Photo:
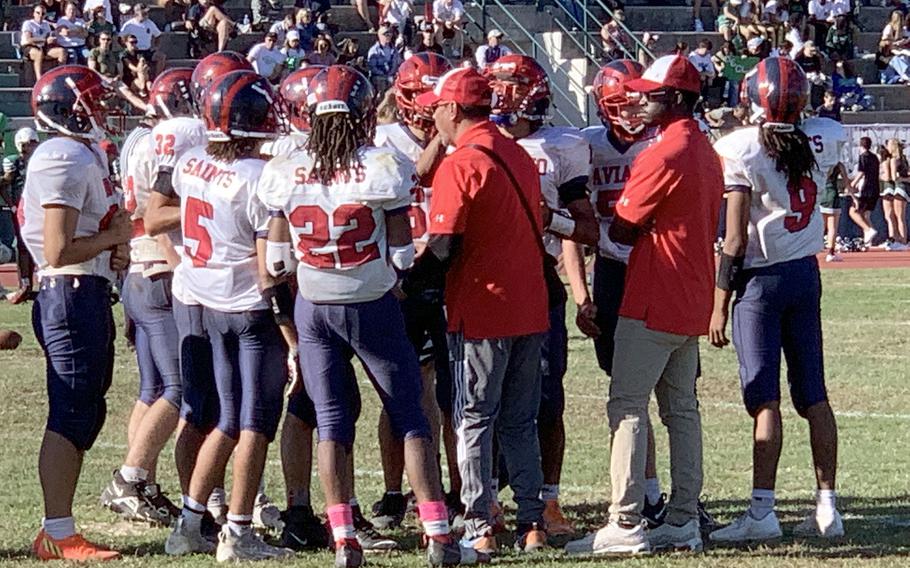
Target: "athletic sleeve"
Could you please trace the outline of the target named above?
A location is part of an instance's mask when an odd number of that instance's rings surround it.
[[[367,158],[366,168],[368,179],[370,197],[382,202],[382,209],[389,211],[409,207],[412,201],[411,189],[418,183],[416,172],[416,165],[409,160],[399,151],[387,147],[374,150]]]
[[[452,159],[447,159],[442,162],[437,170],[433,183],[433,196],[430,206],[430,222],[429,233],[438,235],[455,234],[462,234],[465,230],[473,193],[471,189],[479,186],[480,172],[473,169],[469,172],[465,171],[464,164]]]
[[[566,142],[559,155],[559,167],[560,177],[557,188],[559,192],[560,200],[564,206],[569,201],[587,198],[587,194],[579,196],[574,187],[567,192],[570,186],[587,186],[590,177],[592,165],[592,155],[590,145],[580,134],[565,135]]]
[[[42,207],[57,205],[71,207],[81,211],[85,203],[86,198],[89,193],[89,176],[79,174],[86,169],[87,165],[78,163],[78,161],[64,158],[60,158],[53,161],[49,160],[45,161],[42,167],[31,169],[27,174],[35,187],[40,187],[40,203]]]

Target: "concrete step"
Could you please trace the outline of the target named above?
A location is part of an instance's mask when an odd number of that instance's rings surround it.
[[[19,75],[10,73],[0,73],[0,87],[4,88],[9,87],[19,87]]]
[[[910,124],[910,110],[896,110],[892,111],[879,111],[845,112],[842,113],[842,123],[847,124]]]
[[[715,48],[719,48],[723,41],[722,34],[715,32],[710,32],[700,33],[689,31],[687,32],[674,31],[662,33],[657,43],[656,53],[665,53],[671,51],[679,41],[687,42],[690,50],[695,48],[699,40],[706,38],[711,40]],[[856,34],[855,47],[869,53],[874,53],[877,49],[878,43],[881,35],[880,32],[863,32]]]
[[[625,9],[626,23],[630,29],[638,31],[693,31],[693,12],[691,7],[683,6],[634,6],[630,5]],[[880,32],[890,16],[891,9],[885,8],[868,6],[861,9],[858,22],[861,28],[868,32]],[[708,4],[704,2],[701,13],[703,23],[707,30],[715,30],[715,20]]]
[[[866,93],[874,98],[876,109],[886,111],[902,111],[910,109],[910,87],[903,85],[865,85],[864,88]]]

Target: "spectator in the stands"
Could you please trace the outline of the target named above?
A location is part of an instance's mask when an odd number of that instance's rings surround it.
[[[380,0],[380,22],[390,27],[397,38],[396,45],[407,46],[412,44],[414,33],[414,8],[412,0]]]
[[[304,50],[308,51],[312,49],[315,38],[319,35],[319,29],[315,21],[314,12],[308,8],[300,8],[296,14],[296,29],[300,37],[301,46]]]
[[[761,13],[760,21],[764,29],[766,35],[771,41],[772,45],[777,45],[784,38],[786,25],[789,19],[788,0],[766,0]]]
[[[841,121],[841,106],[833,90],[827,90],[824,95],[823,104],[816,108],[816,114],[820,117],[833,119],[839,122]]]
[[[252,26],[256,31],[269,30],[272,23],[280,20],[284,11],[283,0],[252,0],[250,6],[253,17],[252,22]]]
[[[300,33],[295,29],[287,32],[285,39],[284,45],[280,50],[284,58],[282,73],[296,71],[305,61],[306,52],[301,46]]]
[[[406,58],[416,53],[430,52],[444,55],[444,48],[437,42],[434,27],[430,21],[425,20],[419,24],[419,39],[414,47],[404,53]]]
[[[311,11],[315,20],[318,21],[322,20],[323,18],[331,8],[331,0],[295,0],[294,5],[295,9],[307,9]]]
[[[511,54],[512,52],[508,47],[501,44],[504,33],[497,29],[492,29],[487,34],[487,44],[478,47],[475,54],[478,69],[483,69],[487,66],[492,64],[502,56]]]
[[[464,7],[461,0],[433,0],[433,17],[438,41],[445,49],[450,41],[450,47],[446,51],[446,55],[456,58],[461,58],[464,47],[463,28]]]
[[[739,100],[739,91],[741,79],[733,79],[732,58],[736,57],[736,51],[735,47],[731,41],[724,41],[720,50],[714,54],[711,59],[716,71],[715,86],[720,87],[728,107],[735,108]],[[731,64],[731,69],[727,69],[727,64]]]
[[[121,69],[121,62],[114,50],[113,45],[113,34],[109,32],[101,32],[98,37],[98,46],[92,49],[89,53],[87,64],[92,69],[108,79],[120,79],[122,74]]]
[[[626,58],[635,51],[635,41],[626,30],[624,26],[625,19],[624,10],[618,9],[613,12],[613,17],[602,26],[600,33],[604,52],[608,60]]]
[[[283,45],[285,40],[285,36],[287,32],[296,28],[295,18],[292,13],[287,12],[281,20],[272,24],[268,31],[272,33],[276,34],[278,44]]]
[[[307,54],[307,62],[312,65],[331,65],[335,64],[337,57],[331,41],[329,37],[324,35],[320,35],[315,40],[313,50]]]
[[[161,33],[155,22],[148,18],[149,8],[143,3],[134,4],[133,11],[134,17],[125,22],[119,31],[121,39],[131,35],[137,39],[137,48],[140,54],[149,62],[153,69],[152,80],[164,69],[165,55],[159,48]]]
[[[752,38],[762,36],[765,32],[764,26],[760,22],[759,18],[760,12],[757,1],[752,0],[744,0],[740,9],[740,13],[738,30],[743,39],[747,41]]]
[[[717,19],[717,29],[722,35],[725,41],[731,41],[737,33],[738,35],[740,18],[740,10],[743,4],[742,0],[729,0],[723,4],[722,13]]]
[[[105,20],[113,25],[119,24],[119,11],[115,20],[115,15],[112,9],[111,0],[86,0],[83,5],[83,15],[94,14],[96,9],[100,7],[103,9]]]
[[[885,25],[882,31],[881,40],[885,40],[890,41],[893,47],[902,47],[908,43],[908,33],[905,27],[904,14],[899,10],[892,10],[889,21]]]
[[[369,0],[350,0],[352,5],[354,5],[355,9],[360,17],[366,24],[370,33],[375,33],[376,29],[376,24],[375,24],[371,13]]]
[[[165,0],[164,7],[164,20],[162,30],[163,32],[186,31],[185,23],[189,7],[194,3],[194,0]]]
[[[771,47],[769,42],[759,35],[758,37],[754,37],[747,41],[747,46],[746,55],[750,57],[757,57],[760,59],[766,59],[770,54]]]
[[[278,46],[278,37],[275,32],[269,31],[265,36],[263,42],[257,44],[250,48],[247,58],[257,73],[270,81],[276,80],[280,75],[281,70],[280,67],[284,58]]]
[[[102,6],[96,6],[90,14],[91,19],[88,25],[88,32],[87,43],[90,48],[99,46],[98,38],[103,33],[107,33],[113,37],[116,31],[114,25],[105,18],[105,8]]]
[[[699,40],[697,48],[691,51],[688,55],[688,59],[696,68],[699,72],[702,85],[702,95],[704,98],[707,94],[707,90],[713,83],[717,73],[712,57],[711,51],[713,47],[712,42],[706,38]]]
[[[66,62],[67,54],[65,50],[56,43],[56,39],[53,35],[50,23],[45,20],[47,11],[44,5],[40,3],[34,6],[32,18],[23,22],[20,35],[20,46],[23,57],[33,62],[35,76],[36,80],[41,77],[45,59],[51,59],[62,65]]]
[[[852,64],[848,61],[841,60],[836,63],[835,70],[832,76],[833,91],[840,101],[843,108],[857,112],[870,109],[874,106],[874,101],[871,95],[866,94],[863,85],[862,79],[856,76],[853,70]]]
[[[64,14],[64,4],[62,0],[39,0],[39,4],[45,8],[47,21],[55,23],[59,17]]]
[[[78,8],[75,2],[70,1],[65,5],[64,15],[58,18],[55,29],[55,35],[57,44],[66,50],[69,62],[84,65],[86,60],[84,53],[88,31],[85,21],[78,16]]]
[[[637,51],[637,59],[646,69],[654,60],[654,56],[657,55],[657,42],[659,41],[660,35],[654,32],[644,32],[642,39],[642,43],[647,50],[639,47]]]
[[[684,41],[678,41],[672,51],[673,54],[683,56],[681,57],[686,57],[689,52],[689,46],[688,42]]]
[[[884,84],[906,84],[910,83],[910,57],[903,52],[896,54],[892,52],[892,44],[887,41],[881,41],[875,59],[876,66],[879,72],[880,82]]]
[[[810,84],[810,106],[813,108],[821,104],[824,92],[829,88],[830,78],[822,71],[823,60],[814,42],[808,39],[803,45],[803,49],[793,58],[806,74]]]
[[[810,0],[808,7],[809,17],[808,23],[815,29],[814,40],[817,44],[823,44],[827,37],[827,33],[832,24],[834,4],[831,0]]]
[[[774,50],[774,55],[780,57],[785,58],[792,59],[792,54],[794,50],[793,45],[789,40],[785,40],[780,43],[779,47]]]
[[[851,60],[854,56],[855,50],[853,40],[853,30],[846,15],[836,15],[834,25],[829,29],[826,42],[827,55],[833,60]]]
[[[186,26],[190,34],[191,41],[195,41],[204,54],[211,50],[210,44],[213,43],[213,39],[218,39],[215,46],[218,51],[223,51],[226,47],[229,40],[237,25],[220,7],[211,0],[199,0],[198,2],[190,6],[187,12]]]
[[[794,58],[802,49],[805,42],[808,38],[806,20],[804,14],[791,14],[787,31],[784,38],[792,44],[792,48],[789,55]]]
[[[364,56],[359,54],[359,41],[354,37],[349,37],[342,40],[338,46],[338,55],[335,63],[341,65],[348,65],[356,68],[365,75],[369,75],[369,69]]]
[[[694,0],[693,5],[693,21],[694,31],[700,33],[704,32],[704,27],[701,18],[701,10],[702,0]],[[712,14],[711,20],[715,20],[718,16],[718,0],[709,0],[710,4],[711,4]]]
[[[151,74],[151,68],[148,59],[138,47],[138,40],[135,35],[131,34],[126,36],[124,41],[126,49],[121,54],[122,80],[133,93],[143,99],[147,98],[152,79]]]
[[[381,26],[377,34],[377,42],[368,50],[367,59],[370,80],[377,94],[384,93],[391,85],[401,63],[401,56],[392,43],[392,33],[389,27]]]

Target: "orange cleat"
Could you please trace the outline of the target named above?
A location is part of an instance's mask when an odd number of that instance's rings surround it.
[[[543,515],[546,525],[548,533],[553,536],[575,535],[575,530],[571,523],[564,516],[557,500],[547,500],[545,503],[545,509]]]
[[[76,534],[61,540],[56,540],[47,535],[42,528],[33,544],[33,551],[36,557],[41,560],[67,560],[80,562],[91,561],[103,561],[120,559],[120,553],[89,542],[81,534]]]

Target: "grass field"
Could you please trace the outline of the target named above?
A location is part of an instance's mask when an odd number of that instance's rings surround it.
[[[779,546],[749,550],[711,549],[701,556],[673,555],[624,561],[634,566],[726,566],[749,567],[794,566],[906,566],[910,560],[910,427],[910,388],[907,375],[910,356],[910,286],[906,270],[845,270],[825,272],[823,309],[828,386],[840,429],[839,505],[846,519],[847,538],[839,543],[797,542],[787,536]],[[0,306],[0,328],[18,329],[27,339],[17,352],[0,352],[0,528],[0,562],[28,565],[28,547],[39,526],[41,505],[36,468],[38,447],[45,418],[44,362],[30,329],[30,307]],[[570,364],[566,379],[568,440],[562,488],[564,508],[582,530],[601,525],[610,495],[608,429],[605,414],[606,379],[596,366],[592,346],[571,325]],[[115,546],[126,554],[125,564],[140,566],[198,566],[215,564],[210,558],[170,559],[162,553],[166,530],[125,524],[97,504],[99,492],[124,455],[127,417],[138,385],[135,361],[119,338],[114,384],[109,394],[109,419],[98,441],[86,459],[76,503],[77,523],[89,537]],[[718,351],[702,344],[704,377],[698,383],[703,412],[705,447],[705,492],[711,511],[723,522],[728,522],[746,506],[751,480],[751,425],[741,405],[733,350]],[[806,426],[789,408],[785,414],[785,447],[780,466],[777,498],[786,534],[812,505],[814,486]],[[364,408],[356,451],[358,495],[366,508],[381,495],[381,476],[375,431],[379,400],[364,386]],[[554,551],[531,558],[505,554],[496,563],[549,566],[579,562]],[[283,490],[276,448],[272,449],[266,472],[270,495],[283,506]],[[393,556],[369,557],[374,566],[422,566],[424,558],[412,550]],[[168,446],[158,478],[175,499],[179,492]],[[668,489],[666,437],[658,427],[659,467],[663,484]],[[327,566],[332,560],[328,553],[297,557],[294,565]],[[608,560],[589,560],[585,563],[614,563]]]

